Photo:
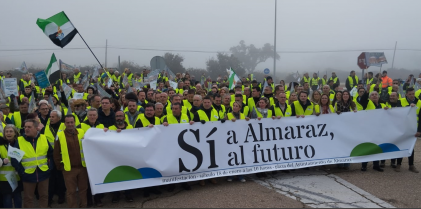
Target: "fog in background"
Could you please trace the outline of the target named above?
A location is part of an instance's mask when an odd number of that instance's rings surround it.
[[[131,0],[118,1],[88,0],[60,1],[46,0],[26,1],[0,1],[1,28],[0,33],[0,70],[11,70],[25,61],[28,67],[33,66],[46,68],[52,53],[70,65],[96,65],[96,61],[79,36],[75,36],[72,42],[62,49],[54,45],[36,25],[37,18],[45,19],[61,11],[65,12],[98,57],[101,63],[105,63],[105,40],[108,39],[108,67],[116,67],[118,55],[123,60],[132,61],[142,66],[149,66],[150,59],[157,55],[163,56],[167,51],[184,57],[183,67],[188,68],[197,68],[206,69],[206,61],[216,56],[217,52],[229,53],[230,47],[237,46],[241,40],[261,48],[265,43],[274,44],[274,0],[149,0],[145,1]],[[281,58],[277,62],[277,72],[321,72],[331,69],[347,71],[354,70],[361,74],[357,64],[357,56],[363,51],[375,51],[384,52],[389,62],[384,68],[391,68],[395,42],[398,42],[394,66],[398,69],[416,70],[420,69],[421,59],[421,27],[418,23],[421,18],[421,1],[417,0],[396,1],[388,0],[356,0],[340,1],[326,0],[286,1],[278,0],[277,15],[277,51]],[[273,72],[273,58],[257,65],[256,72],[268,68]]]

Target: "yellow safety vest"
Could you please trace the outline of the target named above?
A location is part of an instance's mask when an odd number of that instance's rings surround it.
[[[273,106],[274,108],[275,115],[273,116],[289,117],[292,115],[292,110],[290,105],[286,104],[284,105],[286,105],[285,114],[283,114],[282,110],[277,105]]]
[[[85,123],[81,123],[80,126],[81,124],[81,128],[85,133],[89,130],[88,129],[92,128],[91,126]],[[104,129],[104,125],[102,124],[100,124],[95,127],[95,128]]]
[[[176,118],[172,114],[168,114],[167,116],[167,120],[168,124],[176,124],[189,123],[189,117],[185,114],[181,114],[180,122],[178,122]]]
[[[369,85],[373,84],[372,83],[374,78],[369,79],[367,78],[366,84]]]
[[[236,117],[232,114],[234,113],[229,113],[227,114],[228,120],[231,120]],[[240,113],[240,120],[244,120],[245,118],[244,114]]]
[[[253,97],[252,97],[248,99],[248,105],[249,111],[252,111],[253,110],[253,106],[256,110],[257,112],[257,108]]]
[[[267,118],[271,118],[273,115],[272,110],[268,109],[267,116]],[[256,109],[257,116],[260,118],[263,118],[263,115]]]
[[[329,81],[332,80],[333,80],[334,84],[336,84],[338,79],[338,77],[334,78],[331,77],[329,80]]]
[[[148,119],[143,115],[145,114],[140,114],[142,115],[139,115],[137,120],[135,121],[140,120],[141,120],[143,127],[146,127],[150,125],[150,123]],[[153,125],[161,125],[161,122],[159,118],[157,117],[155,117],[155,124]]]
[[[353,78],[350,76],[348,76],[349,84],[352,89],[355,85],[356,87],[358,83],[359,81],[358,76],[355,76],[356,81],[357,83],[355,84],[354,85]],[[350,88],[349,90],[351,90]]]
[[[81,72],[80,72],[76,75],[75,73],[74,76],[74,83],[76,83],[80,77],[81,76]]]
[[[21,115],[19,111],[17,112],[15,112],[13,113],[14,117],[14,121],[16,128],[21,129],[22,129],[22,126]]]
[[[25,173],[29,174],[33,174],[36,170],[37,167],[39,167],[41,171],[47,171],[49,168],[47,155],[49,147],[47,138],[43,135],[39,135],[39,137],[37,141],[36,150],[36,152],[34,149],[31,143],[25,140],[26,139],[22,136],[18,137],[18,142],[20,149],[21,150],[25,152],[25,153],[21,161],[21,163],[25,170]]]
[[[313,103],[310,102],[310,105],[306,107],[308,108],[305,110],[304,111],[299,101],[294,101],[295,111],[296,115],[311,115],[313,114],[313,110],[314,106]]]
[[[318,86],[319,84],[319,82],[320,78],[315,78],[317,79],[313,78],[311,80],[311,84],[309,85],[314,86]]]
[[[64,131],[58,133],[58,138],[60,142],[62,159],[62,162],[64,166],[65,171],[71,171],[71,164],[69,155],[68,150],[67,143]],[[78,133],[78,137],[80,149],[81,158],[83,167],[86,167],[83,150],[82,143],[82,139],[84,135],[84,131],[81,129],[77,129]]]
[[[309,83],[310,78],[306,78],[305,76],[303,77],[304,83]]]
[[[322,79],[322,84],[323,86],[327,84],[327,80],[323,78]]]
[[[372,110],[376,109],[375,105],[374,104],[370,99],[365,110]],[[380,104],[382,108],[386,107],[386,105],[382,103],[380,103]]]
[[[111,126],[107,129],[112,130],[116,130],[120,128],[118,128],[114,125],[112,126]],[[133,129],[133,126],[129,124],[128,124],[126,128],[124,129]]]
[[[9,163],[6,165],[2,165],[4,166],[0,167],[0,181],[8,181],[5,176],[8,174],[15,174],[19,182],[20,178],[18,174],[16,173],[15,169],[12,165],[11,163],[11,159],[12,158],[8,157],[8,152],[5,146],[4,145],[0,145],[0,157],[3,159],[7,158],[9,159]]]
[[[166,109],[167,113],[167,115],[173,114],[172,113],[171,105],[167,105]],[[187,116],[187,108],[185,106],[181,106],[182,108],[181,112],[182,114],[186,114]]]
[[[48,141],[50,145],[54,148],[55,139],[58,133],[58,132],[65,131],[63,130],[67,127],[65,127],[64,123],[61,123],[58,130],[57,129],[57,133],[53,134],[50,128],[50,125],[46,125],[45,128],[44,134]]]
[[[24,85],[23,88],[25,88],[27,86],[31,85],[31,80],[29,81],[28,82],[22,79],[21,78],[21,83],[22,81]]]
[[[129,85],[132,86],[133,86],[132,81],[133,74],[131,73],[128,77],[127,75]]]
[[[321,105],[316,104],[314,108],[315,108],[315,112],[318,114],[319,113],[321,113],[320,106]],[[331,105],[329,105],[329,110],[330,108],[331,113],[335,113],[335,110],[333,106]],[[336,107],[336,104],[335,105]]]
[[[219,116],[217,111],[214,109],[212,109],[211,116],[209,119],[207,115],[203,110],[198,110],[197,113],[198,114],[201,121],[202,121],[202,120],[207,122],[212,121],[217,121],[219,120]]]
[[[189,111],[192,107],[191,103],[187,100],[183,100],[183,106],[185,106]]]
[[[225,110],[226,112],[225,106],[221,104],[220,107],[221,105],[221,109],[222,110],[218,111],[220,119],[221,118],[225,118]],[[214,109],[216,110],[215,107]]]

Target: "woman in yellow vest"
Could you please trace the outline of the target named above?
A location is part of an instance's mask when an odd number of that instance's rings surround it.
[[[4,128],[3,132],[4,138],[0,138],[0,193],[3,197],[3,208],[13,208],[13,202],[15,208],[22,208],[22,198],[21,194],[23,187],[22,182],[20,179],[11,163],[11,158],[7,155],[9,147],[14,145],[17,140],[19,133],[17,129],[14,125],[9,124]],[[11,174],[16,176],[18,183],[18,187],[13,191],[6,177],[7,174]]]
[[[242,106],[241,102],[234,102],[233,105],[233,109],[231,113],[227,113],[226,118],[228,120],[230,120],[234,122],[238,119],[239,120],[244,120],[244,119],[248,121],[249,120],[248,116],[247,119],[243,113],[241,113]]]
[[[314,105],[308,99],[308,93],[304,91],[301,91],[298,97],[299,99],[299,100],[292,103],[291,106],[292,112],[292,116],[300,117],[304,117],[307,115],[313,115],[314,111]]]
[[[321,97],[320,102],[314,106],[315,111],[315,115],[318,116],[321,114],[328,114],[335,113],[335,111],[333,107],[330,103],[330,100],[328,95],[324,94]]]
[[[271,109],[268,108],[270,107],[269,100],[265,97],[263,97],[259,99],[258,105],[255,110],[257,115],[256,115],[258,120],[261,120],[261,118],[272,118],[273,114]],[[253,110],[250,110],[250,118],[254,118],[253,113],[254,115]]]

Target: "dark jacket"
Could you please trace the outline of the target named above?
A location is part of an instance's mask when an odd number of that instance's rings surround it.
[[[109,116],[106,116],[102,109],[102,107],[101,106],[98,110],[98,117],[97,121],[102,124],[103,124],[105,128],[107,128],[115,124],[115,114],[113,110],[111,109],[110,108],[110,112]]]
[[[12,165],[16,170],[20,177],[23,182],[27,182],[34,183],[43,181],[49,178],[50,176],[50,171],[54,168],[53,153],[53,149],[49,143],[48,144],[49,148],[48,149],[47,155],[49,170],[45,171],[45,172],[40,170],[38,166],[36,170],[33,174],[29,174],[25,173],[25,170],[21,163],[16,160],[16,159],[12,158]],[[33,138],[25,137],[25,140],[29,142],[33,145],[33,146],[36,151],[36,149],[37,142],[39,135],[35,138]],[[20,149],[18,141],[17,140],[13,146],[14,148]]]

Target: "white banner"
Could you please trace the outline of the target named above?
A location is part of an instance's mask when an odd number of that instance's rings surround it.
[[[8,97],[13,94],[16,97],[20,96],[19,95],[18,93],[17,80],[16,78],[5,78],[3,82],[5,96]]]
[[[259,122],[256,118],[249,121],[242,120],[235,122],[228,121],[224,123],[218,122],[196,123],[192,125],[186,124],[175,124],[165,127],[161,125],[150,128],[144,128],[125,130],[120,133],[113,131],[104,132],[100,129],[88,129],[83,142],[84,151],[91,187],[94,194],[138,188],[192,181],[218,177],[248,174],[267,171],[293,169],[331,164],[367,162],[377,160],[407,157],[411,155],[416,141],[415,134],[417,130],[416,108],[407,107],[384,110],[361,111],[356,113],[333,114],[301,118],[263,119]]]

